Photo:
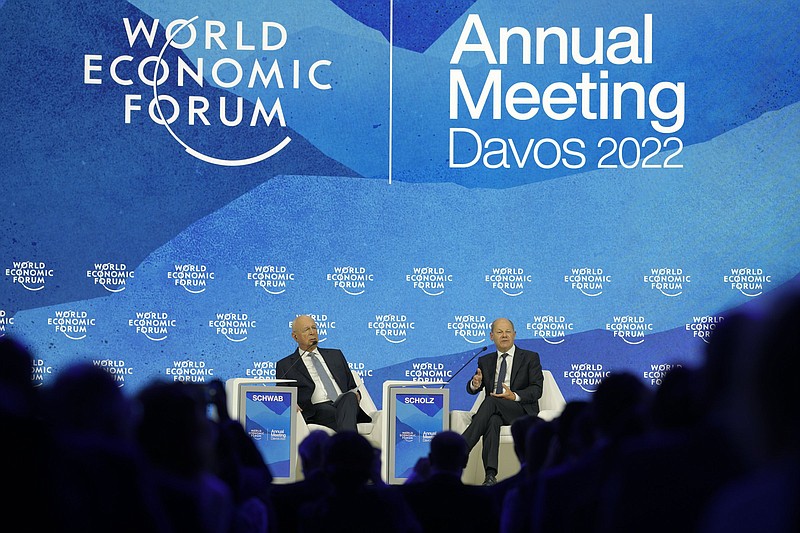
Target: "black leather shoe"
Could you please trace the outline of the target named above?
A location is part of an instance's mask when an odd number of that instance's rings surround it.
[[[485,479],[482,485],[485,486],[492,486],[496,484],[497,482],[495,475],[491,474],[486,474]]]

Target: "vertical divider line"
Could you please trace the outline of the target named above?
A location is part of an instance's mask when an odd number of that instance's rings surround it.
[[[392,164],[393,126],[393,0],[390,0],[389,52],[389,121],[388,144],[388,182],[390,186],[392,183]]]

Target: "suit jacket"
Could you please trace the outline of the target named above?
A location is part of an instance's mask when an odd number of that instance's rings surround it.
[[[315,389],[315,384],[304,362],[300,361],[300,352],[297,348],[293,353],[279,361],[276,366],[276,376],[280,379],[293,379],[296,383],[290,383],[286,385],[298,387],[298,404],[302,411],[305,419],[311,416],[317,411],[310,399]],[[337,385],[343,393],[356,388],[355,380],[342,352],[337,349],[318,348],[319,352],[329,369]],[[372,421],[369,415],[360,408],[356,419],[360,423],[367,423]]]
[[[539,353],[522,349],[517,346],[515,352],[511,372],[510,389],[519,396],[521,405],[528,415],[536,416],[539,411],[538,401],[542,394],[544,378]],[[494,380],[496,371],[498,351],[478,358],[478,366],[481,370],[483,378],[482,386],[474,392],[470,389],[470,381],[467,382],[467,391],[471,394],[476,394],[484,389],[487,396],[493,392]]]

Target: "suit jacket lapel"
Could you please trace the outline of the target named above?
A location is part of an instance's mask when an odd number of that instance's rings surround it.
[[[522,350],[516,347],[515,352],[513,359],[511,372],[510,379],[510,383],[513,385],[518,375],[519,370],[522,368],[524,362],[523,357]]]
[[[300,375],[313,385],[313,381],[310,374],[303,361],[296,361],[301,357],[300,354],[299,348],[294,352],[291,364],[296,368]]]
[[[495,380],[497,372],[497,359],[500,352],[495,352],[494,354],[490,354],[490,358],[487,363],[487,371],[488,375],[485,380],[487,384],[487,395],[494,392]]]

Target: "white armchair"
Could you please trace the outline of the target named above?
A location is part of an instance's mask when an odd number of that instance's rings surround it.
[[[544,379],[542,396],[539,400],[539,417],[545,420],[552,420],[560,415],[566,404],[564,397],[553,376],[549,370],[543,370]],[[513,440],[509,426],[502,426],[500,436],[500,445],[497,480],[511,476],[519,470],[520,465],[513,449]],[[481,457],[482,443],[480,440],[472,451],[462,479],[464,483],[478,484],[483,481],[484,475]],[[480,391],[470,411],[454,410],[450,412],[450,428],[454,431],[461,433],[468,427],[473,417],[484,398],[484,392]]]

